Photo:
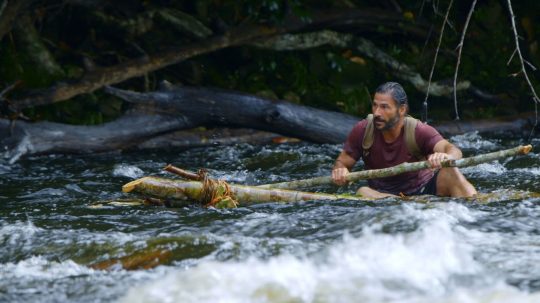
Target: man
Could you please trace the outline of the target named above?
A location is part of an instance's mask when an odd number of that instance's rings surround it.
[[[448,159],[462,159],[462,151],[446,140],[432,127],[411,118],[407,118],[408,108],[408,102],[406,94],[402,86],[395,82],[388,82],[379,86],[376,90],[372,105],[372,123],[369,118],[362,120],[352,129],[336,162],[332,171],[332,177],[334,182],[339,185],[343,185],[347,182],[345,178],[357,161],[362,157],[366,169],[377,169],[390,167],[406,162],[415,162],[421,160],[423,155],[429,162],[432,168],[390,177],[368,180],[368,185],[360,188],[356,194],[372,198],[381,198],[398,195],[421,195],[425,194],[456,197],[470,197],[477,193],[475,189],[466,179],[457,168],[441,168],[441,161]],[[372,143],[366,145],[364,136],[368,136]],[[416,147],[419,153],[411,150],[411,146]],[[406,139],[407,130],[411,135]],[[413,126],[404,127],[408,123]]]

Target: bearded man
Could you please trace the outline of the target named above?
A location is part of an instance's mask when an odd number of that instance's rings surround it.
[[[459,159],[463,156],[461,150],[443,138],[434,128],[406,115],[409,109],[407,96],[402,86],[395,82],[388,82],[381,85],[376,89],[372,104],[372,115],[356,124],[348,136],[343,149],[336,161],[332,171],[332,180],[339,185],[343,185],[347,182],[346,177],[358,160],[363,159],[365,169],[378,169],[390,167],[406,162],[413,162],[427,159],[432,168],[413,172],[408,172],[395,176],[368,180],[368,185],[358,189],[357,194],[365,197],[378,198],[400,195],[432,195],[456,197],[471,197],[478,192],[456,167],[441,168],[441,161],[449,159]]]

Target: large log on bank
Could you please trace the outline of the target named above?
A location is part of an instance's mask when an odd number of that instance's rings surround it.
[[[177,180],[154,177],[145,177],[128,183],[123,186],[122,190],[125,192],[136,192],[149,197],[168,200],[171,206],[178,207],[194,204],[194,201],[200,201],[203,190],[203,183],[196,181],[189,181]],[[347,195],[338,195],[319,193],[314,193],[297,191],[280,189],[267,189],[250,186],[228,184],[233,195],[240,205],[247,205],[256,203],[275,202],[295,202],[315,200],[341,200],[364,201],[368,199]]]
[[[280,100],[272,100],[239,92],[206,88],[178,87],[170,90],[145,93],[140,93],[109,87],[105,91],[128,102],[148,105],[164,113],[196,118],[201,125],[212,126],[226,126],[247,127],[276,133],[318,143],[342,143],[352,128],[360,119],[353,116],[337,112],[328,111]]]
[[[136,148],[187,147],[244,142],[266,142],[273,136],[267,133],[247,135],[241,134],[239,138],[210,140],[203,133],[187,136],[185,132],[177,131],[202,126],[230,126],[264,130],[290,137],[296,137],[308,141],[322,143],[342,143],[353,125],[361,118],[341,113],[331,112],[281,101],[275,101],[238,92],[200,88],[173,88],[172,90],[149,93],[141,93],[109,88],[110,92],[130,102],[151,105],[163,114],[142,113],[128,114],[112,122],[94,126],[81,126],[47,122],[32,123],[16,120],[13,128],[10,120],[0,118],[0,149],[4,152],[4,156],[14,162],[22,156],[40,154],[63,153],[86,153],[103,152]],[[460,134],[472,131],[483,133],[507,133],[520,136],[528,136],[534,124],[534,113],[504,120],[487,120],[447,122],[433,125],[445,136]]]
[[[87,153],[106,152],[131,148],[162,133],[167,133],[178,129],[191,128],[196,124],[192,120],[180,115],[172,116],[139,114],[133,113],[124,116],[114,121],[96,126],[71,125],[49,122],[43,122],[31,123],[23,121],[16,121],[13,128],[9,120],[0,119],[0,148],[5,151],[4,156],[12,163],[16,161],[22,156],[29,155],[55,153]]]

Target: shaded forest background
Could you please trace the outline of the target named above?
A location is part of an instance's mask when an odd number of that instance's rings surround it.
[[[396,0],[370,1],[366,0],[312,1],[293,0],[235,1],[212,0],[192,1],[135,1],[65,0],[61,1],[3,0],[0,6],[0,86],[4,91],[2,101],[2,118],[26,117],[34,121],[46,120],[74,124],[92,125],[114,120],[129,107],[127,103],[104,92],[101,87],[108,85],[144,92],[157,90],[160,82],[166,80],[176,85],[229,89],[334,111],[339,111],[362,117],[369,111],[372,92],[377,85],[385,81],[396,80],[402,83],[408,92],[413,115],[420,115],[441,29],[448,6],[452,2],[432,80],[435,84],[451,88],[458,55],[457,48],[472,1]],[[514,36],[507,1],[488,0],[477,2],[465,39],[458,80],[466,86],[458,92],[458,108],[461,119],[487,118],[535,110],[531,89],[524,79],[519,59],[515,54]],[[513,1],[522,54],[534,88],[539,91],[538,72],[532,66],[540,66],[539,40],[540,36],[540,1]],[[428,98],[430,119],[448,120],[455,118],[453,95],[449,89],[441,93],[433,92]],[[73,84],[87,87],[90,82],[99,83],[63,99],[57,91]],[[291,34],[304,39],[302,43],[284,40],[288,47],[280,48],[275,35]],[[125,79],[103,81],[102,74],[111,77],[137,69],[137,61],[142,68]],[[405,66],[412,77],[420,76],[424,82],[420,85],[401,77]],[[203,51],[189,51],[182,57],[166,60],[192,47]],[[305,40],[327,38],[327,43],[312,43]],[[154,64],[153,68],[144,71],[144,64]],[[129,69],[117,69],[124,64],[130,65]],[[302,37],[306,33],[320,36]]]

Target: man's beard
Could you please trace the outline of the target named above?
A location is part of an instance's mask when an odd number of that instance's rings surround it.
[[[397,112],[396,115],[392,117],[387,121],[384,120],[379,118],[374,118],[374,122],[382,122],[384,123],[382,127],[378,127],[376,123],[375,124],[375,128],[381,131],[386,131],[392,129],[399,121],[399,115]]]

